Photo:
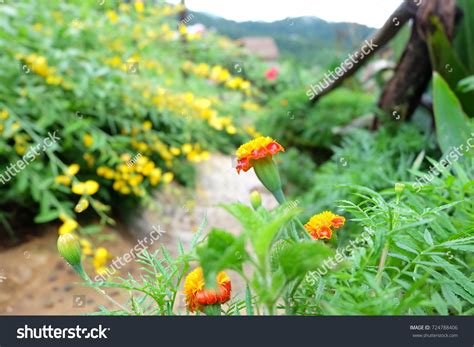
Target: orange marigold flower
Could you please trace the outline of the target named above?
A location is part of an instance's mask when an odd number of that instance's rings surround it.
[[[240,146],[236,153],[238,162],[236,167],[238,174],[242,170],[246,172],[253,167],[253,161],[260,159],[267,157],[271,157],[281,151],[284,151],[284,148],[277,142],[270,137],[266,137],[260,136]]]
[[[198,267],[187,275],[184,285],[184,293],[186,296],[186,303],[190,312],[194,312],[199,310],[202,311],[203,307],[207,305],[221,304],[230,300],[231,290],[231,281],[225,272],[221,272],[217,275],[216,280],[219,288],[214,289],[205,289],[205,285],[202,268]]]
[[[313,239],[330,239],[332,236],[332,228],[337,229],[341,228],[345,222],[345,218],[328,211],[323,212],[313,216],[304,226]]]

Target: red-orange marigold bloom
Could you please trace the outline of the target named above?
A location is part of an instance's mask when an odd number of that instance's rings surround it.
[[[338,229],[342,227],[345,222],[345,218],[328,211],[325,211],[321,213],[313,216],[304,226],[313,239],[331,239],[333,230],[330,228]]]
[[[281,151],[284,151],[284,148],[277,142],[270,137],[266,137],[260,136],[240,146],[236,153],[237,155],[237,165],[236,169],[239,174],[242,169],[245,172],[252,168],[255,160],[261,159],[267,157],[271,157]]]
[[[202,309],[206,305],[222,304],[230,300],[231,292],[231,281],[225,272],[221,272],[217,275],[216,279],[218,286],[216,289],[205,289],[205,285],[202,268],[198,267],[187,275],[184,285],[184,293],[186,296],[186,303],[190,312],[194,312]]]

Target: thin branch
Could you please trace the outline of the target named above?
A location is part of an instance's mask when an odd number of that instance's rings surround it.
[[[368,53],[362,52],[362,47],[352,54],[356,57],[362,56],[363,58],[352,62],[350,65],[345,67],[344,72],[339,78],[333,80],[317,94],[316,91],[311,85],[315,95],[311,100],[311,104],[315,104],[317,100],[339,86],[346,79],[350,77],[362,67],[368,59],[387,44],[392,39],[393,39],[400,30],[408,21],[416,16],[417,8],[416,4],[413,1],[405,0],[394,12],[381,28],[370,38],[366,41],[373,42],[373,49]],[[316,84],[320,86],[322,81]]]

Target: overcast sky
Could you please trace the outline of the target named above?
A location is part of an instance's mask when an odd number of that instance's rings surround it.
[[[355,22],[377,28],[381,26],[390,15],[398,6],[403,0],[186,0],[187,7],[194,11],[205,12],[220,16],[229,19],[240,21],[252,20],[255,21],[271,21],[284,19],[288,17],[311,16],[315,16],[327,21],[336,22]],[[175,4],[179,0],[170,0]]]

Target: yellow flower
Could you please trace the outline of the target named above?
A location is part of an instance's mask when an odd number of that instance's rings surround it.
[[[27,149],[25,144],[23,143],[16,143],[14,147],[16,152],[21,156],[25,154]]]
[[[42,30],[43,26],[41,23],[35,23],[32,28],[33,28],[33,30],[38,32]]]
[[[260,105],[250,101],[247,101],[242,104],[242,108],[246,110],[254,111],[258,111],[260,109]]]
[[[154,169],[153,169],[149,176],[150,185],[155,186],[160,182],[162,174],[162,170],[158,168]]]
[[[141,13],[144,11],[144,6],[143,2],[136,1],[134,4],[134,5],[136,12]]]
[[[113,170],[109,168],[104,166],[101,166],[97,168],[96,172],[98,176],[104,177],[109,180],[114,178],[115,174]]]
[[[95,194],[98,190],[99,188],[99,184],[95,181],[91,180],[87,180],[89,181],[83,182],[75,183],[72,188],[72,192],[78,195],[82,195],[86,194],[91,195]]]
[[[191,144],[183,144],[182,146],[182,150],[184,154],[187,154],[191,152],[193,147],[192,146]]]
[[[175,156],[177,156],[181,154],[181,150],[178,148],[174,147],[170,147],[170,151],[172,155],[173,154]]]
[[[148,130],[152,129],[152,122],[147,120],[147,122],[146,120],[143,124],[143,128],[144,130]]]
[[[96,273],[103,273],[107,264],[108,261],[111,257],[111,255],[107,249],[103,247],[99,247],[95,252],[94,255],[93,264],[96,271]]]
[[[155,167],[155,164],[153,162],[149,162],[145,164],[142,170],[142,174],[145,176],[148,176],[152,171]]]
[[[234,133],[235,135],[237,131],[236,129],[233,125],[230,125],[226,127],[226,131],[227,133],[233,135]]]
[[[82,249],[82,254],[87,255],[92,255],[93,253],[92,249],[92,245],[87,239],[83,238],[82,237],[79,241]]]
[[[195,151],[191,151],[191,152],[187,154],[186,158],[190,161],[199,162],[200,160],[201,159],[199,154]]]
[[[122,4],[119,5],[119,7],[120,11],[124,12],[128,12],[130,8],[131,7],[127,4],[122,3]]]
[[[90,153],[84,153],[83,158],[86,162],[89,167],[93,167],[95,162],[95,160],[94,156]]]
[[[118,16],[115,11],[111,10],[108,10],[106,13],[107,16],[111,22],[111,23],[115,24],[118,20]]]
[[[143,197],[145,195],[145,191],[142,188],[138,187],[133,187],[133,192],[136,196]]]
[[[204,160],[208,160],[210,156],[210,153],[207,151],[203,151],[201,154],[201,159]]]
[[[0,119],[4,120],[7,119],[8,119],[9,115],[8,111],[7,110],[3,110],[1,111],[0,112]]]
[[[130,194],[131,193],[131,189],[127,186],[122,186],[119,191],[121,194],[126,195]]]
[[[55,182],[58,184],[62,184],[68,186],[69,186],[71,182],[71,178],[67,176],[63,175],[58,175],[60,176],[55,177]]]
[[[82,182],[78,182],[80,183],[75,183],[72,187],[72,189],[71,189],[74,194],[81,195],[85,194],[85,184]]]
[[[143,176],[141,175],[134,175],[134,176],[130,178],[128,182],[131,185],[129,186],[135,187],[139,185],[143,180]]]
[[[63,81],[63,79],[61,77],[52,75],[46,77],[46,83],[52,85],[58,85],[62,83]]]
[[[113,185],[113,189],[117,191],[120,191],[121,189],[125,184],[125,182],[123,181],[115,181]]]
[[[167,184],[171,182],[174,178],[174,177],[173,173],[169,172],[168,172],[163,175],[163,182]]]
[[[130,161],[132,157],[131,156],[129,153],[123,153],[120,157],[121,160],[125,162],[126,162]]]
[[[86,210],[89,206],[89,202],[87,198],[83,197],[82,197],[77,204],[74,209],[75,212],[80,213]]]
[[[70,233],[77,229],[78,225],[78,224],[74,219],[68,218],[63,223],[59,228],[59,234],[61,235],[65,234]]]
[[[13,132],[14,132],[21,128],[21,126],[19,122],[16,121],[12,123],[11,128]]]
[[[92,136],[89,134],[84,134],[83,137],[83,141],[86,147],[91,147],[94,141]]]
[[[80,166],[77,164],[72,164],[67,168],[66,173],[66,175],[69,176],[75,176],[78,172],[80,170]]]

